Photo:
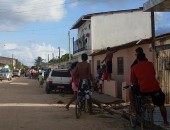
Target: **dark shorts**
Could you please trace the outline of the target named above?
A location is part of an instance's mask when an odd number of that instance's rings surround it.
[[[107,73],[112,73],[112,61],[107,61],[106,65]]]
[[[154,105],[159,106],[164,105],[165,101],[165,95],[162,91],[161,89],[158,91],[157,91],[149,93],[142,93],[142,95],[151,96],[152,97],[152,101]]]
[[[87,100],[91,99],[92,93],[91,89],[91,85],[90,80],[84,79],[82,81],[81,79],[78,87],[78,99],[81,101],[87,99]]]
[[[162,91],[161,89],[157,91],[148,93],[141,93],[139,89],[140,89],[138,85],[131,87],[132,92],[136,94],[137,95],[151,96],[152,98],[152,100],[153,104],[157,106],[164,105],[165,101],[165,95]]]

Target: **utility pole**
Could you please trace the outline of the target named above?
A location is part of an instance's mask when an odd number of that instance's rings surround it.
[[[53,59],[53,70],[54,68],[54,53],[52,53]]]
[[[48,62],[47,66],[49,67],[49,53],[48,56]]]
[[[12,53],[12,55],[12,69],[14,69],[13,59],[14,57]]]
[[[48,55],[48,63],[49,61],[49,53]]]
[[[70,44],[70,31],[68,31],[68,36],[69,48],[69,63],[71,61],[71,57]]]
[[[59,51],[59,64],[60,62],[60,47],[58,47]]]

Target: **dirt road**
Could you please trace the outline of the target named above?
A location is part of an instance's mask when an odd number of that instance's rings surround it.
[[[80,119],[75,119],[74,106],[73,104],[69,111],[65,110],[65,105],[69,100],[71,95],[63,95],[55,93],[51,94],[46,94],[44,88],[38,88],[38,81],[33,79],[29,79],[26,77],[22,77],[14,79],[10,82],[0,82],[0,130],[131,130],[130,126],[128,121],[124,119],[117,115],[111,115],[96,108],[96,115],[83,114]],[[63,104],[58,104],[61,103],[63,102]]]

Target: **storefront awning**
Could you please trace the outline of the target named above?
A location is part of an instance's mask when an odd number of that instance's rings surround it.
[[[151,10],[155,12],[170,12],[170,0],[151,0],[147,1],[145,4],[144,2],[144,5],[143,8],[144,6],[143,10],[146,11],[151,11]]]

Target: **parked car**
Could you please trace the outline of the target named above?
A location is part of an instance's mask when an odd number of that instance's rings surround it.
[[[46,83],[46,93],[49,94],[51,94],[49,93],[53,90],[61,90],[65,92],[72,92],[71,83],[70,85],[71,77],[69,70],[65,69],[54,69],[52,70],[51,70],[47,78]]]
[[[18,77],[22,76],[21,75],[21,71],[17,69],[16,69],[14,70],[13,71],[13,77],[17,76]]]
[[[4,68],[0,70],[0,79],[1,81],[5,79],[10,80],[12,80],[12,71],[11,70],[7,68]]]

